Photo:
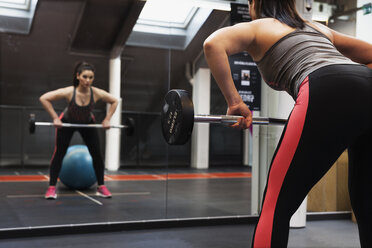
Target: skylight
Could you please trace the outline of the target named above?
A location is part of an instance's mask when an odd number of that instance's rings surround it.
[[[29,34],[31,26],[33,20],[36,7],[38,0],[0,0],[0,32],[14,33],[21,34]]]
[[[247,4],[247,0],[147,0],[127,42],[127,45],[162,48],[169,49],[177,49],[184,50],[192,40],[200,28],[204,23],[212,12],[214,10],[230,11],[230,2],[245,1]]]
[[[0,0],[0,7],[15,9],[19,9],[28,10],[30,5],[30,0]]]
[[[138,22],[139,24],[143,24],[161,26],[168,26],[183,28],[186,26],[196,11],[196,9],[191,3],[186,1],[168,0],[148,0],[145,5],[139,17]]]

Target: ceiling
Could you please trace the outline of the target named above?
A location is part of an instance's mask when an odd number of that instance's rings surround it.
[[[84,52],[98,54],[108,54],[114,58],[120,55],[125,44],[138,18],[145,3],[145,1],[133,0],[112,0],[108,1],[96,0],[85,1],[84,7],[79,15],[79,22],[72,39],[71,44],[71,52]]]

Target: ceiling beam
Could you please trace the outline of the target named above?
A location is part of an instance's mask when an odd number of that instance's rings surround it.
[[[131,6],[128,8],[127,15],[125,19],[113,45],[112,48],[110,55],[111,58],[115,58],[121,55],[124,49],[126,41],[131,33],[146,2],[147,1],[141,0],[133,0]]]

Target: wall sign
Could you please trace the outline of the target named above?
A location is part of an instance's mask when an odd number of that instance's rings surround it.
[[[256,64],[250,56],[246,53],[238,53],[240,54],[233,55],[229,57],[229,61],[231,69],[233,81],[240,95],[245,103],[249,106],[250,110],[255,111],[260,111],[261,105],[261,76],[259,72]]]
[[[249,12],[248,4],[244,4],[232,3],[230,5],[231,9],[230,16],[230,21],[231,25],[232,25],[243,22],[248,22],[252,20],[250,15]]]
[[[253,60],[248,53],[239,53],[229,57],[229,61],[234,82],[237,89],[244,102],[249,106],[250,110],[255,111],[260,111],[261,105],[261,76],[259,72],[256,64]],[[252,20],[249,11],[248,4],[243,4],[231,3],[231,18],[230,20],[232,25],[243,22],[248,22]]]

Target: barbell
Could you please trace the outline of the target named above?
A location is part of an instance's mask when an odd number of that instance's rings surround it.
[[[163,136],[167,143],[171,145],[181,145],[186,143],[190,138],[192,133],[194,122],[205,123],[216,123],[228,125],[236,123],[243,116],[223,115],[194,115],[194,110],[193,103],[188,92],[186,90],[174,89],[167,93],[164,99],[164,104],[161,113],[161,123]],[[285,125],[287,119],[282,119],[262,117],[252,117],[252,125]]]
[[[132,136],[134,132],[135,127],[135,123],[134,119],[129,117],[125,119],[124,124],[125,125],[111,125],[110,128],[116,128],[125,129],[125,134],[128,136]],[[54,123],[50,122],[36,122],[35,118],[35,114],[30,114],[29,119],[29,131],[31,134],[35,133],[36,127],[37,126],[45,126],[54,127]],[[73,128],[103,128],[103,124],[87,124],[67,123],[62,123],[62,127]]]

